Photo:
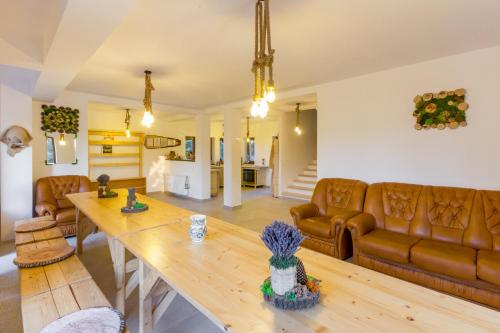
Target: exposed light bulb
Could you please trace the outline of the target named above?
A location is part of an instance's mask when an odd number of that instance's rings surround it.
[[[276,100],[276,96],[274,86],[269,86],[265,94],[265,99],[268,101],[266,102],[272,103]]]
[[[64,146],[66,145],[65,137],[64,133],[60,133],[59,138],[59,145]]]
[[[149,111],[145,111],[144,114],[143,118],[141,122],[142,125],[148,128],[152,127],[151,126],[154,122],[154,118],[153,114]]]
[[[249,143],[250,141],[250,139],[247,135],[246,140],[246,142]]]
[[[130,128],[129,130],[128,127],[125,131],[127,139],[128,138],[132,137],[131,136]]]
[[[260,111],[259,108],[260,110],[259,102],[254,100],[252,103],[251,110],[251,116],[253,117],[257,117],[259,115]]]

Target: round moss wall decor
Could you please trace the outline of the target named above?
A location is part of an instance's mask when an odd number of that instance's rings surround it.
[[[455,129],[460,126],[464,127],[467,126],[466,116],[467,116],[468,105],[465,101],[465,89],[457,89],[453,91],[442,91],[438,93],[426,93],[422,95],[418,95],[414,97],[415,108],[413,115],[416,119],[415,129],[419,130],[424,129],[436,128],[442,130],[446,128]]]
[[[41,130],[47,132],[54,132],[70,134],[77,134],[79,130],[79,110],[61,106],[58,107],[54,105],[42,105],[41,120],[42,123]]]

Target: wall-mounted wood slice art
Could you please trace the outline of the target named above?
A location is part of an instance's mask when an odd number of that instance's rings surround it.
[[[419,130],[424,129],[436,128],[442,130],[446,128],[455,129],[460,126],[464,127],[467,126],[466,115],[469,106],[465,101],[465,89],[457,89],[453,91],[442,91],[438,93],[426,93],[422,95],[418,95],[414,98],[415,108],[413,115],[416,119],[415,129]]]
[[[145,148],[150,149],[156,149],[165,148],[176,147],[181,145],[181,141],[182,140],[173,138],[155,135],[146,135],[144,140],[144,144]]]

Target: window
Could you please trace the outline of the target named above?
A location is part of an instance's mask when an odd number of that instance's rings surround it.
[[[47,158],[46,163],[47,165],[51,165],[56,163],[56,155],[55,151],[54,138],[52,137],[47,137],[46,143],[47,145],[47,150],[46,148],[47,154]]]
[[[185,156],[186,160],[194,161],[195,159],[195,137],[193,136],[186,136],[185,139]]]

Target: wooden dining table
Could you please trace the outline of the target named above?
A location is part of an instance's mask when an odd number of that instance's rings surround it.
[[[66,197],[76,206],[77,242],[77,254],[81,254],[83,250],[83,242],[88,235],[98,230],[106,234],[112,260],[117,290],[116,295],[116,308],[125,313],[125,301],[138,285],[138,262],[136,258],[126,261],[124,245],[117,241],[118,237],[128,235],[140,231],[164,225],[179,223],[189,218],[192,212],[140,194],[136,194],[138,202],[147,204],[149,209],[143,212],[135,213],[122,213],[121,208],[126,206],[128,191],[124,189],[117,189],[118,196],[113,198],[98,198],[96,191],[70,194]],[[127,281],[126,273],[133,273]]]
[[[306,249],[299,250],[297,256],[303,261],[307,273],[321,280],[321,302],[311,309],[300,311],[286,311],[277,309],[264,301],[260,289],[261,284],[269,275],[269,251],[263,244],[258,234],[242,227],[209,217],[207,221],[208,234],[202,243],[192,243],[189,234],[189,221],[181,219],[174,223],[119,236],[118,241],[139,259],[139,284],[140,332],[151,332],[155,324],[176,295],[181,295],[223,331],[232,332],[494,332],[500,331],[500,312],[355,265]],[[152,303],[159,293],[164,293],[160,304]]]
[[[258,233],[211,217],[207,219],[208,235],[202,243],[193,243],[189,235],[190,217],[194,212],[138,194],[138,201],[148,204],[150,210],[134,214],[122,214],[119,209],[126,204],[126,190],[118,190],[118,198],[98,199],[96,192],[72,194],[67,196],[85,217],[77,219],[77,235],[78,253],[82,251],[84,238],[96,228],[106,234],[112,258],[117,288],[116,307],[123,312],[126,298],[139,285],[139,310],[140,332],[150,332],[171,304],[176,295],[181,295],[223,331],[232,332],[470,332],[494,332],[500,330],[500,312],[358,266],[306,249],[301,249],[297,254],[303,262],[307,273],[321,280],[321,302],[313,308],[303,311],[285,311],[277,309],[264,301],[260,289],[261,284],[269,275],[268,260],[271,254],[263,244]],[[125,249],[131,252],[136,258],[125,262]],[[126,272],[133,272],[129,279],[125,281]]]

